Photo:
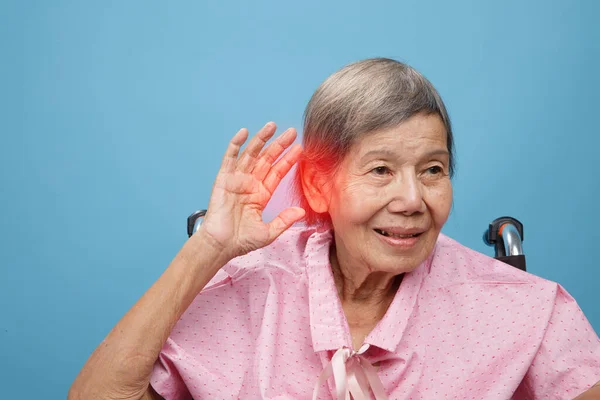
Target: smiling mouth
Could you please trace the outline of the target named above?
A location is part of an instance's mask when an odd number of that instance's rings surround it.
[[[377,233],[383,236],[395,238],[404,239],[412,238],[420,236],[423,232],[411,234],[400,234],[388,232],[380,229],[374,229]]]

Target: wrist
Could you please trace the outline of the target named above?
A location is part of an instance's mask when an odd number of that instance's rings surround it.
[[[216,239],[201,226],[191,237],[185,245],[189,244],[192,252],[203,260],[202,264],[209,266],[212,269],[219,269],[233,259],[234,257],[231,250]]]

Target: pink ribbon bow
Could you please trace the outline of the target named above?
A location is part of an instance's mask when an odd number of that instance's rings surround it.
[[[317,399],[318,391],[321,385],[325,382],[333,375],[335,384],[337,400],[350,400],[351,398],[355,400],[366,400],[371,399],[369,389],[373,392],[376,400],[386,400],[388,399],[375,369],[363,355],[369,347],[369,344],[364,344],[357,352],[351,349],[345,348],[338,349],[333,356],[331,361],[323,370],[318,380],[313,392],[313,400]]]

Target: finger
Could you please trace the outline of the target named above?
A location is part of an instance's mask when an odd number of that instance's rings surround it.
[[[281,181],[298,160],[303,150],[300,144],[296,144],[271,168],[263,182],[263,184],[268,191],[272,194],[275,190]]]
[[[246,128],[242,128],[237,132],[231,140],[228,146],[222,161],[221,169],[229,171],[235,168],[236,163],[239,152],[242,145],[244,144],[248,137],[249,133]]]
[[[289,146],[293,143],[297,135],[295,128],[289,128],[272,143],[267,146],[260,154],[252,173],[258,179],[262,181],[265,177],[273,165],[273,164]]]
[[[284,210],[272,221],[268,224],[269,230],[269,244],[271,243],[286,230],[290,227],[296,222],[302,219],[305,214],[305,210],[301,208],[297,207],[291,207]]]
[[[261,151],[267,142],[274,134],[276,130],[276,126],[273,122],[269,122],[251,139],[246,148],[242,153],[238,165],[238,169],[242,171],[251,171]]]

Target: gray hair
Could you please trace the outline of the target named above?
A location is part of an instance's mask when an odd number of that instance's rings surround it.
[[[293,186],[294,194],[302,208],[306,210],[305,221],[307,225],[327,224],[330,220],[329,215],[316,213],[310,207],[302,188],[302,175],[305,165],[310,164],[320,174],[331,176],[339,166],[342,160],[354,143],[363,136],[372,132],[397,126],[417,113],[438,114],[444,123],[447,134],[447,146],[450,156],[449,172],[451,177],[454,172],[453,138],[450,120],[441,97],[431,83],[421,74],[411,67],[395,60],[384,58],[374,58],[360,61],[347,65],[327,78],[317,89],[307,105],[304,116],[303,144],[304,152],[299,161]]]

